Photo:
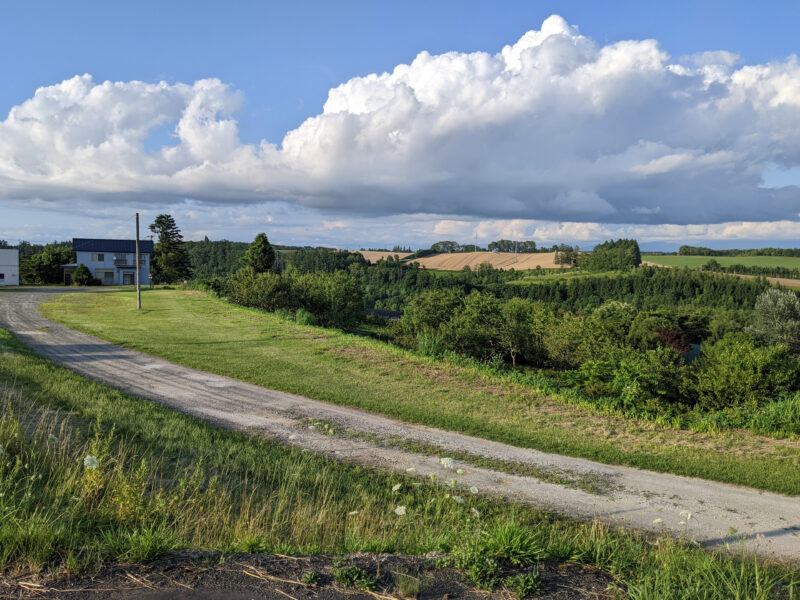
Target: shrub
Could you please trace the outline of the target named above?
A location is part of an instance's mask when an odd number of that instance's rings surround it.
[[[744,405],[754,408],[797,389],[800,372],[797,361],[792,357],[787,346],[780,344],[772,346],[762,347],[747,333],[729,333],[716,343],[703,349],[703,355],[696,361],[697,377],[696,388],[699,404],[705,409],[719,409]]]
[[[308,311],[300,307],[296,312],[294,316],[296,323],[303,325],[311,325],[309,326],[317,325],[317,321],[314,315]]]
[[[756,300],[752,324],[746,331],[759,340],[767,344],[785,344],[791,352],[796,353],[800,350],[800,301],[793,291],[770,288],[763,292]]]
[[[686,381],[689,371],[681,356],[672,348],[661,346],[644,352],[624,353],[618,362],[609,388],[612,393],[620,397],[627,408],[657,409],[661,403],[673,403],[684,398],[682,393],[686,388]]]
[[[229,299],[233,302],[241,305],[253,307],[268,311],[273,311],[279,308],[284,308],[288,306],[289,302],[288,286],[285,280],[279,275],[271,272],[257,273],[250,267],[244,267],[231,276],[228,283]]]
[[[444,324],[439,329],[442,341],[451,349],[459,353],[481,360],[485,361],[498,354],[505,354],[505,349],[500,336],[503,322],[501,311],[502,302],[493,296],[475,291],[464,299],[463,308],[457,312]]]
[[[84,264],[80,264],[72,273],[72,280],[75,285],[84,286],[89,285],[92,279],[92,275],[89,269]]]

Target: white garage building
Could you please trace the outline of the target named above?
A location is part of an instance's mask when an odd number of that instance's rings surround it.
[[[19,251],[16,249],[0,249],[0,286],[5,285],[19,285]]]

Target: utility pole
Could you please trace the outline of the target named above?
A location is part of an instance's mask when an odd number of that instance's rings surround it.
[[[140,269],[140,259],[139,236],[139,214],[137,211],[136,216],[136,230],[135,253],[136,268],[135,273],[135,277],[137,293],[137,309],[142,309],[141,298]]]

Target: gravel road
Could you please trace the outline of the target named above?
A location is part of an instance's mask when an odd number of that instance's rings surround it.
[[[439,480],[456,480],[464,495],[474,485],[480,493],[514,499],[582,519],[595,518],[603,522],[652,531],[664,530],[696,540],[708,547],[740,548],[742,543],[760,555],[800,564],[800,499],[743,487],[554,455],[418,425],[410,424],[367,412],[255,386],[240,381],[188,368],[117,346],[51,322],[40,315],[36,307],[54,294],[65,293],[63,288],[30,289],[0,292],[0,324],[37,352],[82,375],[226,428],[259,432],[278,441],[367,466],[426,477],[434,473]],[[565,479],[565,485],[473,466],[463,461],[453,465],[439,461],[450,452],[464,452],[514,464],[529,465]],[[381,444],[366,442],[357,435],[327,435],[321,427],[309,428],[308,419],[324,420],[343,430],[419,443],[442,449],[438,456],[428,456]],[[568,482],[586,479],[603,482],[608,491],[592,494]]]

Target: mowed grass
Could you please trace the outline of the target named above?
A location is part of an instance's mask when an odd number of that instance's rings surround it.
[[[592,523],[575,522],[524,506],[492,501],[468,493],[454,499],[455,490],[401,476],[370,472],[243,434],[224,430],[81,377],[27,350],[5,330],[0,333],[0,572],[92,573],[105,560],[140,564],[176,551],[267,552],[285,554],[348,553],[358,551],[402,553],[444,552],[477,585],[492,585],[501,571],[546,560],[593,565],[613,575],[615,596],[642,600],[798,598],[800,572],[745,556],[711,553],[663,535],[653,538]]]
[[[789,269],[800,269],[800,257],[762,256],[685,256],[663,255],[642,255],[642,261],[673,267],[685,267],[697,269],[713,260],[724,266],[736,265],[770,267],[781,267]]]
[[[155,290],[143,293],[144,311],[135,310],[135,295],[130,292],[71,294],[60,296],[40,308],[45,316],[98,337],[188,366],[254,383],[268,388],[287,391],[338,404],[353,406],[405,420],[549,452],[738,484],[795,495],[800,493],[800,441],[777,440],[738,430],[719,433],[700,433],[594,413],[545,396],[538,390],[495,377],[477,367],[461,367],[419,356],[377,341],[322,328],[301,326],[267,313],[235,306],[197,291]]]

